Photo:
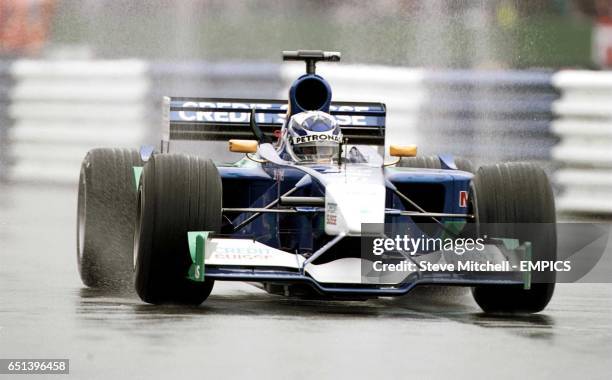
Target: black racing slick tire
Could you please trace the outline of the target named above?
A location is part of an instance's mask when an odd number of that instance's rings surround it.
[[[552,189],[545,172],[535,165],[527,163],[505,163],[480,168],[474,177],[472,191],[472,199],[474,211],[476,213],[481,235],[497,236],[518,239],[521,243],[528,241],[532,243],[532,261],[542,260],[551,261],[556,260],[556,221],[554,199]],[[473,290],[474,299],[484,312],[519,313],[534,313],[543,310],[549,302],[553,294],[555,285],[555,272],[533,272],[531,289],[524,289],[522,285],[496,285],[476,286]]]
[[[402,158],[398,164],[399,167],[421,168],[430,169],[441,169],[442,165],[438,156],[420,156],[416,157],[408,157]],[[474,167],[470,160],[466,159],[462,157],[456,157],[454,160],[458,170],[474,173]]]
[[[137,200],[133,177],[133,166],[143,166],[138,152],[134,150],[102,148],[89,151],[82,162],[79,181],[77,215],[77,264],[82,281],[87,287],[129,288],[133,282],[133,242]]]
[[[159,154],[153,156],[145,166],[140,182],[138,220],[134,246],[136,269],[136,291],[143,301],[153,304],[178,304],[199,305],[209,296],[215,281],[207,278],[204,282],[191,281],[186,277],[192,261],[189,251],[187,235],[188,231],[206,231],[219,232],[221,226],[222,188],[221,179],[216,167],[211,160],[179,154]]]

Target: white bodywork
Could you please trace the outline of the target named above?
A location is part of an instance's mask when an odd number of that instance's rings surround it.
[[[206,265],[217,265],[221,266],[230,265],[265,267],[291,268],[298,269],[305,260],[302,256],[280,250],[266,245],[253,240],[241,239],[213,238],[206,241],[205,252],[205,261]]]
[[[271,144],[260,144],[258,152],[261,158],[281,166],[297,168],[325,186],[325,234],[335,236],[336,242],[347,236],[362,236],[362,223],[383,225],[385,217],[385,207],[386,187],[382,160],[365,164],[350,164],[339,167],[332,166],[322,171],[309,166],[301,166],[281,159]],[[241,239],[213,238],[206,241],[205,254],[205,265],[228,267],[235,266],[251,268],[283,269],[292,269],[310,276],[319,283],[350,284],[372,284],[368,280],[369,276],[364,276],[364,269],[371,268],[372,263],[361,258],[355,257],[344,258],[317,265],[310,263],[319,255],[324,255],[329,247],[325,246],[308,259],[298,254],[283,251],[252,240]],[[376,284],[400,285],[410,273],[402,272],[385,272],[376,277]],[[503,260],[505,255],[494,245],[487,245],[486,252],[481,252],[483,258],[487,258],[494,262]],[[446,252],[434,252],[419,258],[441,263],[445,263]]]
[[[367,165],[350,165],[345,167],[339,173],[325,173],[326,180],[325,209],[325,232],[329,235],[336,235],[343,234],[357,236],[362,234],[362,223],[375,223],[380,224],[384,223],[385,211],[385,188],[384,175],[381,167],[374,167]]]
[[[283,251],[252,240],[242,239],[213,238],[206,241],[205,252],[205,265],[225,267],[247,267],[277,269],[292,269],[299,270],[307,259],[299,255]],[[315,280],[320,283],[349,284],[361,284],[372,283],[372,279],[363,278],[362,264],[371,267],[371,263],[357,257],[340,259],[323,264],[316,265],[309,262],[304,268],[304,273],[309,275]],[[500,262],[506,259],[502,251],[496,245],[486,245],[485,250],[479,253],[479,260],[483,261]],[[409,273],[405,272],[385,272],[375,277],[376,283],[381,284],[396,285],[401,283]],[[431,252],[425,256],[415,257],[415,261],[426,260],[432,263],[444,264],[448,262],[447,257],[457,257],[452,251],[446,252]]]
[[[339,167],[331,166],[324,172],[305,165],[300,165],[281,159],[272,144],[260,144],[258,151],[261,158],[281,166],[299,169],[321,183],[326,188],[325,201],[325,232],[330,235],[349,235],[357,236],[361,234],[361,223],[384,223],[385,209],[385,195],[386,189],[382,161],[375,152],[370,149],[364,149],[364,155],[368,157],[368,164],[346,164]]]

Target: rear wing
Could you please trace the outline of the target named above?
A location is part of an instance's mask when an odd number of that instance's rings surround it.
[[[163,97],[163,141],[182,140],[209,140],[250,139],[254,138],[250,125],[250,119],[252,112],[258,125],[264,134],[273,138],[276,130],[280,130],[287,117],[287,101],[277,100],[213,98]],[[330,109],[331,115],[335,116],[345,136],[350,144],[378,145],[384,145],[386,108],[383,103],[356,102],[332,102]]]

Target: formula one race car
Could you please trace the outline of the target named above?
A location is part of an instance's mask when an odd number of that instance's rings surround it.
[[[386,108],[383,103],[333,102],[330,84],[315,72],[317,61],[340,61],[340,53],[316,51],[285,51],[284,60],[305,60],[307,72],[292,83],[287,101],[275,100],[164,97],[164,130],[160,148],[142,147],[140,152],[123,149],[94,149],[86,155],[80,171],[78,212],[78,264],[83,283],[95,287],[133,281],[140,299],[149,303],[200,304],[209,296],[215,281],[243,281],[255,283],[272,293],[335,299],[358,299],[402,295],[421,284],[472,286],[476,302],[487,312],[538,312],[548,304],[554,290],[555,274],[547,271],[534,272],[532,263],[556,261],[555,201],[545,172],[529,163],[504,163],[473,169],[469,161],[448,155],[416,157],[416,146],[389,145],[390,162],[384,162]],[[229,141],[229,151],[244,154],[243,159],[226,165],[211,160],[203,148],[198,155],[171,153],[177,141]],[[401,243],[413,242],[412,251],[402,251]],[[470,241],[478,252],[464,252]],[[433,247],[413,243],[433,242]]]

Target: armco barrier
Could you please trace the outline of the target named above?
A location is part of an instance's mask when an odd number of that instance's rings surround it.
[[[552,72],[498,71],[430,71],[398,67],[322,64],[316,71],[329,80],[336,100],[383,101],[387,106],[387,143],[418,144],[420,154],[448,153],[469,158],[479,164],[495,162],[524,160],[537,161],[550,172],[553,168],[550,162],[550,151],[558,139],[551,132],[552,104],[559,96],[551,82]],[[283,77],[285,85],[280,96],[286,96],[285,92],[292,80],[304,71],[303,64],[283,65]]]
[[[409,69],[397,67],[356,65],[320,64],[316,71],[329,81],[332,88],[334,100],[343,101],[367,101],[384,102],[387,107],[387,134],[386,143],[405,144],[414,144],[421,145],[428,137],[417,134],[417,124],[419,115],[427,96],[423,87],[425,72],[420,69]],[[278,96],[286,97],[288,89],[292,81],[304,72],[304,65],[299,63],[283,65],[282,76],[285,84]]]
[[[268,98],[276,96],[283,84],[279,74],[281,65],[259,62],[199,62],[172,63],[156,62],[151,64],[149,70],[152,86],[151,94],[154,100],[164,96],[221,97]]]
[[[552,118],[551,103],[559,97],[551,83],[551,73],[541,72],[507,71],[432,71],[425,76],[423,86],[427,95],[419,114],[416,131],[423,137],[422,151],[427,154],[445,152],[469,158],[479,164],[483,164],[504,161],[530,160],[546,164],[550,159],[550,149],[557,142],[550,130],[550,123]]]
[[[4,163],[2,173],[8,173],[8,179],[15,181],[43,181],[57,183],[77,183],[80,163],[86,152],[93,147],[115,146],[136,148],[143,143],[158,143],[161,124],[161,100],[163,95],[226,97],[274,97],[282,86],[278,64],[221,62],[151,63],[139,60],[93,61],[41,61],[20,60],[0,64],[0,118],[3,123],[0,127],[0,163]],[[5,109],[8,121],[15,120],[11,128],[2,117]]]
[[[558,73],[506,71],[435,71],[377,66],[321,64],[318,71],[331,82],[335,100],[382,101],[388,105],[388,143],[417,143],[421,154],[443,152],[470,157],[479,163],[513,160],[536,160],[550,169],[560,165],[553,182],[562,190],[556,204],[560,212],[612,214],[612,102],[612,72],[563,71]],[[159,135],[160,115],[159,103],[162,95],[237,97],[284,97],[292,80],[303,72],[303,64],[237,63],[233,62],[151,63],[135,60],[103,61],[17,61],[0,61],[0,179],[75,183],[78,176],[79,163],[87,150],[97,146],[117,146],[136,147],[144,142],[156,143]]]
[[[561,212],[612,215],[612,72],[566,71],[561,71],[553,76],[553,83],[562,93],[562,97],[552,106],[557,118],[553,124],[553,130],[561,139],[560,143],[552,149],[552,157],[563,167],[555,173],[555,182],[563,189],[557,200],[557,207]]]
[[[19,60],[11,63],[10,72],[16,84],[9,93],[10,105],[7,113],[15,121],[8,134],[11,158],[14,162],[10,172],[10,179],[20,181],[47,181],[59,183],[76,183],[82,158],[89,149],[100,146],[138,146],[145,138],[150,126],[149,116],[151,111],[147,106],[150,86],[146,63],[135,60],[105,61],[41,61]]]
[[[275,64],[251,62],[198,62],[174,63],[122,60],[118,61],[17,61],[8,65],[6,70],[14,83],[7,96],[7,114],[15,123],[6,136],[11,145],[7,159],[14,162],[11,178],[18,180],[46,180],[58,182],[75,182],[78,175],[78,165],[85,152],[93,146],[137,146],[144,142],[157,143],[161,116],[160,106],[161,95],[267,98],[286,97],[290,82],[305,71],[302,63]],[[556,138],[550,133],[551,103],[559,96],[551,84],[551,73],[538,72],[498,71],[432,71],[395,67],[336,64],[320,64],[317,71],[332,84],[335,100],[382,101],[388,106],[388,143],[416,143],[421,154],[450,153],[469,157],[481,163],[505,160],[535,160],[547,163]]]
[[[239,98],[275,98],[283,85],[280,76],[280,64],[274,64],[258,62],[207,62],[198,61],[194,62],[173,63],[155,62],[150,64],[149,70],[152,86],[150,104],[153,108],[156,121],[153,125],[152,132],[158,139],[161,132],[161,101],[163,96],[208,97]],[[215,146],[216,152],[224,160],[235,158],[235,154],[228,154],[226,147]],[[174,145],[180,150],[193,151],[192,144],[185,142],[180,142]]]
[[[10,103],[9,97],[8,95],[11,91],[13,81],[10,72],[11,63],[7,61],[0,61],[0,182],[5,181],[8,177],[8,169],[10,166],[10,161],[8,137],[9,130],[11,126],[11,120],[8,115],[8,107]]]

